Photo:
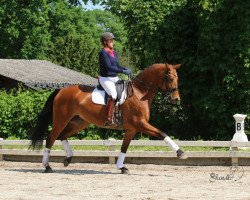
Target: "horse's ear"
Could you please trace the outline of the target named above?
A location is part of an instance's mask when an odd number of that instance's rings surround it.
[[[175,64],[177,65],[173,65],[173,66],[175,69],[179,69],[181,66],[181,64]]]
[[[171,69],[171,68],[168,63],[165,63],[166,67],[166,68],[169,72]]]

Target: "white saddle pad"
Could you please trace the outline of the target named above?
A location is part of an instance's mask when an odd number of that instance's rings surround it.
[[[98,90],[96,87],[92,93],[92,99],[93,103],[97,104],[106,105],[105,102],[105,91],[103,90]],[[125,89],[122,93],[120,101],[116,103],[118,104],[115,105],[120,105],[124,103],[126,99],[126,95],[127,95],[125,91]]]

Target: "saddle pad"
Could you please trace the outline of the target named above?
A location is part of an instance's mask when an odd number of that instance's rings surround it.
[[[92,99],[93,103],[97,104],[106,105],[105,102],[105,92],[104,90],[100,90],[96,88],[95,88],[92,93]],[[126,94],[125,89],[122,93],[120,101],[119,102],[118,101],[116,105],[120,105],[124,103],[126,98]]]

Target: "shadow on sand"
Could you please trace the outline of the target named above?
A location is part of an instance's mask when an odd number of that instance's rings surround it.
[[[60,174],[77,175],[86,175],[84,174],[93,175],[99,174],[102,175],[121,175],[120,171],[114,172],[109,172],[93,170],[88,170],[70,169],[66,170],[62,169],[53,169],[53,174]],[[4,169],[7,171],[19,172],[24,173],[36,173],[45,174],[44,171],[44,169]],[[156,177],[160,176],[165,177],[175,177],[171,175],[161,174],[146,174],[132,173],[128,176],[149,176]]]
[[[64,174],[77,175],[94,174],[92,175],[99,174],[103,175],[108,174],[108,175],[113,174],[120,174],[119,172],[115,173],[115,172],[96,171],[97,170],[77,170],[73,169],[75,170],[70,169],[66,170],[60,169],[53,169],[53,174]],[[5,169],[6,171],[10,171],[26,173],[44,173],[44,169]]]

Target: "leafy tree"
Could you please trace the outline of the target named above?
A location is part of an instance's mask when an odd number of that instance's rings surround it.
[[[18,1],[16,0],[1,0],[0,7],[0,58],[14,58],[45,59],[47,54],[48,49],[50,42],[50,35],[48,31],[48,7],[45,0]]]
[[[245,0],[236,1],[230,0],[188,0],[166,1],[158,0],[154,1],[146,0],[134,0],[128,1],[104,0],[103,3],[114,13],[123,19],[128,32],[128,43],[135,62],[142,69],[150,64],[158,62],[182,63],[183,65],[179,72],[179,86],[182,98],[182,109],[177,111],[175,109],[165,105],[163,99],[157,97],[152,112],[153,116],[157,116],[157,120],[152,120],[152,123],[156,123],[160,127],[172,131],[181,138],[226,139],[230,139],[234,131],[234,122],[232,115],[236,113],[244,113],[249,114],[249,97],[250,91],[249,87],[250,33],[249,21],[250,19],[250,2]],[[164,121],[158,119],[167,119]]]
[[[235,2],[230,0],[226,1],[221,0],[216,2],[210,1],[206,1],[200,8],[198,19],[200,32],[199,32],[197,56],[193,61],[192,74],[199,77],[192,86],[193,91],[192,100],[192,113],[197,119],[199,129],[204,128],[208,130],[203,134],[208,137],[214,136],[218,138],[230,138],[233,136],[227,133],[234,133],[234,122],[232,115],[236,113],[244,113],[249,114],[249,87],[247,75],[249,72],[249,61],[250,55],[248,50],[250,45],[250,27],[246,24],[249,24],[250,16],[249,10],[250,6],[250,2],[242,0]],[[185,84],[190,87],[190,82]]]
[[[126,41],[126,33],[121,22],[112,14],[108,11],[86,11],[81,5],[81,1],[59,0],[36,0],[28,1],[10,0],[12,1],[1,0],[0,9],[0,47],[2,50],[0,53],[0,58],[46,59],[64,66],[93,76],[98,75],[98,53],[101,48],[99,38],[101,33],[105,31],[112,31],[117,37],[118,41],[116,44],[117,51],[121,52]]]
[[[105,31],[111,31],[117,36],[116,49],[121,52],[126,39],[126,34],[121,23],[114,15],[107,11],[98,10],[94,11],[83,11],[81,7],[72,7],[68,8],[68,3],[60,1],[56,2],[54,1],[50,6],[49,18],[51,22],[49,31],[53,37],[51,39],[53,44],[50,53],[50,59],[54,62],[58,63],[63,66],[94,76],[99,75],[98,54],[101,47],[100,42],[100,35]]]
[[[119,53],[123,51],[123,46],[126,41],[126,33],[121,22],[110,11],[86,11],[79,3],[79,1],[57,0],[36,0],[28,1],[12,0],[10,1],[0,0],[0,58],[7,58],[44,59],[50,60],[61,65],[93,76],[97,75],[99,71],[98,62],[98,54],[101,47],[99,39],[102,32],[107,31],[113,32],[117,36],[116,48]],[[17,94],[8,94],[0,90],[0,133],[2,137],[7,137],[14,136],[21,139],[27,138],[26,134],[34,122],[37,114],[41,109],[48,96],[49,92],[38,93],[27,91],[18,91]],[[93,138],[106,138],[113,133],[106,130],[100,130],[95,127],[90,127],[90,129],[81,133],[79,137],[92,138],[90,133],[94,132],[98,133]]]

